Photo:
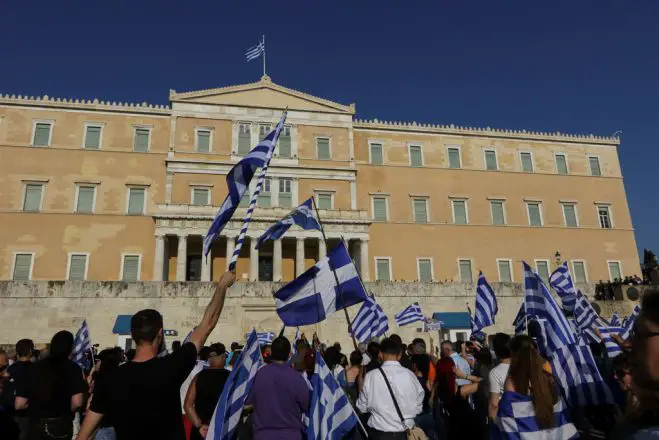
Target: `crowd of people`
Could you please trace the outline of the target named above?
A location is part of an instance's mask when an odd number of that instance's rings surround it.
[[[548,363],[531,336],[497,333],[485,341],[443,341],[438,346],[419,337],[406,345],[396,333],[345,352],[339,343],[327,347],[314,336],[310,342],[303,335],[292,343],[282,335],[261,348],[265,365],[257,373],[243,409],[238,439],[304,439],[304,417],[310,406],[310,380],[319,354],[346,395],[360,421],[345,439],[390,439],[427,438],[433,440],[498,438],[512,394],[533,403],[524,416],[535,419],[541,438],[658,438],[659,428],[659,293],[645,295],[631,340],[622,343],[623,354],[608,360],[606,347],[591,346],[601,372],[615,398],[615,405],[568,409],[569,426],[556,409],[564,403]],[[119,348],[102,349],[88,366],[82,368],[71,360],[75,339],[69,331],[60,331],[53,336],[47,351],[36,354],[31,340],[23,339],[16,343],[15,360],[0,352],[0,439],[97,439],[205,439],[218,400],[243,347],[235,341],[228,351],[222,343],[205,344],[220,317],[227,289],[234,281],[234,275],[227,272],[220,280],[203,317],[184,344],[175,344],[170,354],[159,356],[163,338],[163,317],[155,310],[141,310],[131,318],[131,334],[137,348],[128,354]],[[575,427],[558,431],[558,425]]]

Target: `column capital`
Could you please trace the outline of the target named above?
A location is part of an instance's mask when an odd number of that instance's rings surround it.
[[[180,233],[182,232],[177,232],[177,237],[182,238],[183,238],[187,239],[190,234],[188,232]]]

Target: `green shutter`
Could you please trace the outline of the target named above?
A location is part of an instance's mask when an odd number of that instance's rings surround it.
[[[473,282],[473,278],[471,266],[471,261],[467,260],[460,260],[459,264],[460,274],[460,281],[463,282]]]
[[[124,258],[122,280],[128,282],[134,282],[138,280],[139,260],[139,256],[131,255],[125,255]]]
[[[431,260],[427,259],[420,259],[418,261],[419,277],[419,281],[425,283],[433,281],[432,276],[432,269]]]
[[[78,197],[76,209],[76,213],[92,213],[94,206],[94,201],[95,187],[91,186],[78,186]]]
[[[414,219],[415,223],[428,223],[427,208],[427,204],[425,199],[413,199]]]
[[[585,283],[587,282],[584,262],[573,262],[573,266],[574,278],[576,283]]]
[[[622,276],[619,263],[617,262],[610,262],[608,263],[610,275],[612,281],[616,279],[622,279]]]
[[[281,134],[278,143],[279,157],[286,158],[291,158],[291,138],[290,134],[287,135]]]
[[[467,224],[466,202],[461,200],[453,200],[454,220],[454,224]]]
[[[591,173],[592,176],[601,176],[601,172],[599,160],[597,157],[589,157],[589,161],[590,165]]]
[[[377,281],[391,281],[390,272],[389,260],[383,259],[378,259],[376,264],[377,276]]]
[[[503,201],[491,201],[492,221],[494,225],[505,225],[505,219],[503,207]]]
[[[496,152],[492,151],[485,151],[485,155],[486,169],[489,170],[496,170],[498,169],[496,156]]]
[[[456,169],[461,168],[460,157],[460,150],[457,148],[448,148],[448,156],[449,168],[452,168]]]
[[[522,170],[522,171],[527,172],[533,172],[533,165],[532,160],[531,153],[525,152],[521,153],[520,154]]]
[[[420,146],[411,146],[409,147],[410,159],[410,165],[413,167],[422,167],[423,165],[422,154],[422,150]]]
[[[13,275],[12,280],[29,280],[31,279],[30,275],[32,263],[32,254],[16,254]]]
[[[289,193],[280,193],[279,196],[279,205],[283,208],[292,208],[293,206],[293,196]]]
[[[550,278],[548,263],[545,261],[539,261],[537,262],[536,263],[536,270],[538,274],[545,283],[547,285],[549,285],[549,276]]]
[[[149,129],[140,128],[135,129],[134,151],[139,152],[148,152],[149,148],[149,139],[150,133]]]
[[[556,162],[557,172],[559,174],[564,174],[562,175],[568,174],[567,161],[566,156],[562,155],[556,155],[555,158]]]
[[[499,274],[501,283],[502,282],[512,282],[512,275],[511,271],[510,262],[508,261],[499,261],[498,264]]]
[[[69,272],[68,277],[69,280],[85,280],[85,271],[87,259],[87,255],[79,254],[75,254],[70,256]]]
[[[258,206],[260,207],[267,208],[271,207],[271,193],[269,192],[261,192],[258,197]]]
[[[239,207],[248,208],[251,200],[251,198],[250,192],[248,189],[244,194],[239,203]]]
[[[23,207],[23,211],[30,212],[39,212],[41,203],[42,196],[43,186],[42,184],[27,184],[25,190],[25,195]]]
[[[193,188],[193,205],[207,205],[209,202],[209,190],[205,188]]]
[[[383,151],[382,144],[370,144],[371,162],[371,164],[378,165],[382,165],[383,163]]]
[[[568,205],[563,205],[564,214],[565,218],[565,225],[568,227],[576,227],[578,226],[577,222],[576,211],[575,207],[576,206],[567,204]]]
[[[387,221],[386,199],[382,197],[375,197],[373,200],[373,214],[374,220],[381,221]]]
[[[85,146],[84,144],[85,149],[91,149],[96,150],[100,149],[100,143],[101,127],[97,126],[87,126],[86,129],[85,142]]]
[[[34,136],[33,143],[34,146],[49,146],[50,133],[51,129],[51,124],[45,123],[36,123]]]
[[[331,194],[323,193],[319,193],[317,197],[318,207],[318,209],[332,210],[332,196]]]
[[[239,125],[238,149],[238,155],[242,156],[246,155],[250,152],[251,148],[251,128],[247,125]]]
[[[211,134],[210,131],[204,130],[197,130],[197,152],[207,153],[210,152],[210,138]]]
[[[145,196],[145,188],[129,188],[129,197],[128,214],[144,214]]]
[[[530,226],[542,226],[541,216],[540,211],[540,204],[536,203],[528,203],[527,207],[528,207],[529,222]]]
[[[325,138],[317,138],[317,158],[320,160],[331,160],[330,150],[329,139]]]

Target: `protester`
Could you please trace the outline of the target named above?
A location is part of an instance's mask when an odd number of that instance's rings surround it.
[[[471,368],[467,360],[463,357],[457,352],[453,350],[453,343],[449,341],[445,341],[441,343],[442,357],[448,357],[452,359],[455,367],[460,371],[456,372],[458,378],[456,383],[460,386],[467,385],[471,383],[467,378],[471,373]]]
[[[193,378],[186,395],[184,407],[186,415],[191,422],[195,429],[191,433],[190,438],[194,440],[204,439],[208,431],[208,427],[214,411],[226,382],[230,374],[225,368],[226,357],[227,353],[224,345],[220,343],[210,345],[210,352],[208,360],[209,368],[202,370]]]
[[[488,438],[487,433],[486,426],[488,422],[489,406],[489,396],[490,388],[489,376],[494,364],[491,352],[488,348],[479,346],[478,350],[474,354],[475,361],[472,374],[480,379],[477,390],[472,396],[472,401],[476,419],[474,422],[480,424],[484,438]]]
[[[271,363],[261,368],[256,374],[252,388],[245,404],[253,406],[253,440],[302,439],[305,429],[302,419],[302,415],[308,412],[310,401],[310,390],[306,382],[301,375],[288,365],[288,361],[291,349],[290,342],[284,337],[278,337],[273,340],[272,345]]]
[[[338,343],[332,346],[328,347],[325,351],[323,358],[328,368],[332,373],[332,374],[342,387],[344,387],[347,385],[344,372],[346,370],[340,365],[341,359],[341,354],[337,346]]]
[[[372,340],[367,347],[368,355],[370,358],[370,362],[365,366],[364,371],[364,375],[380,367],[381,364],[380,359],[380,346],[378,342]]]
[[[489,386],[489,405],[488,414],[490,419],[495,419],[499,401],[504,391],[504,387],[511,361],[511,354],[509,345],[511,340],[509,335],[502,333],[498,333],[493,336],[492,342],[494,353],[500,363],[490,371],[488,380]]]
[[[397,440],[407,439],[406,430],[415,427],[414,418],[423,411],[424,391],[418,379],[411,371],[400,364],[402,344],[399,338],[390,337],[384,339],[380,345],[380,351],[383,361],[382,366],[366,374],[357,403],[359,411],[371,413],[368,423],[369,428],[369,439],[374,440],[386,439]],[[401,416],[396,408],[396,403],[400,410]]]
[[[306,355],[309,348],[306,338],[302,337],[295,342],[295,348],[296,352],[291,358],[291,364],[296,370],[300,372],[305,371],[305,365],[304,360]]]
[[[411,362],[410,357],[407,353],[407,345],[403,344],[401,338],[397,334],[393,334],[388,338],[396,342],[400,346],[401,354],[400,364],[411,371],[412,370],[412,366]]]
[[[8,377],[7,385],[4,390],[2,400],[2,404],[8,413],[13,416],[14,420],[20,431],[20,440],[25,440],[27,436],[29,421],[28,412],[26,409],[20,410],[15,410],[16,388],[25,388],[31,369],[34,365],[32,361],[34,346],[33,340],[28,339],[21,339],[16,344],[16,349],[17,361],[6,369],[6,373]]]
[[[228,367],[234,363],[243,347],[237,342],[232,342],[230,346],[231,352],[227,355],[226,366]]]
[[[180,387],[194,366],[197,359],[197,354],[218,322],[223,308],[227,290],[235,281],[235,274],[227,271],[221,278],[199,324],[192,330],[187,343],[174,353],[161,357],[157,357],[159,347],[164,337],[162,315],[154,310],[142,310],[131,317],[131,335],[137,346],[134,360],[121,366],[107,380],[97,386],[88,412],[78,436],[78,440],[88,440],[103,417],[108,416],[113,422],[118,440],[133,439],[156,438],[161,440],[174,439],[179,440],[185,437],[181,414]]]
[[[92,399],[96,388],[100,383],[101,388],[103,387],[102,383],[110,378],[112,373],[118,368],[121,363],[121,350],[112,348],[104,350],[98,354],[97,359],[100,362],[98,370],[91,375],[93,377],[90,389],[90,399]],[[96,440],[115,440],[116,436],[112,421],[110,417],[104,417],[100,422],[98,426],[98,430],[94,438]]]
[[[363,357],[362,352],[355,350],[350,355],[350,366],[344,370],[344,387],[346,394],[354,405],[355,404],[359,394],[359,381],[362,374],[363,366],[362,367]]]
[[[432,363],[430,357],[426,354],[414,354],[411,358],[413,368],[413,372],[417,378],[424,392],[422,411],[415,419],[416,425],[420,427],[428,437],[432,440],[437,438],[436,428],[430,404],[431,392],[434,381],[429,378],[430,368]]]

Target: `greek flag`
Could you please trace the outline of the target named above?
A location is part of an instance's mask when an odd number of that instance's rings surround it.
[[[265,53],[265,45],[263,40],[256,45],[248,49],[245,54],[246,60],[248,62],[252,60],[256,59]]]
[[[266,167],[270,160],[279,137],[281,130],[286,119],[286,112],[284,112],[277,126],[255,147],[229,171],[226,178],[228,189],[228,193],[224,201],[215,217],[203,242],[204,247],[203,252],[206,257],[210,251],[213,241],[217,239],[225,226],[230,220],[238,206],[243,196],[248,189],[250,182],[258,168]]]
[[[285,325],[290,327],[317,323],[322,321],[338,310],[365,301],[368,296],[350,256],[344,241],[340,241],[338,245],[329,252],[327,256],[294,280],[287,284],[274,294],[278,314]],[[339,284],[335,283],[338,277]]]
[[[319,351],[317,351],[315,369],[310,381],[312,386],[312,392],[310,404],[309,424],[307,430],[307,440],[342,440],[357,423],[357,418],[348,399],[325,363]]]
[[[524,262],[525,282],[525,294],[526,312],[529,318],[535,318],[539,320],[546,320],[545,329],[547,333],[546,338],[546,342],[548,351],[547,354],[550,355],[563,345],[576,343],[575,337],[563,312],[538,275],[532,270],[528,264]]]
[[[398,325],[402,326],[410,324],[414,322],[420,321],[425,322],[425,318],[422,313],[419,304],[416,302],[409,306],[401,312],[395,315],[395,320]]]
[[[76,363],[82,368],[84,368],[85,360],[85,353],[92,350],[92,347],[89,330],[86,320],[84,320],[80,328],[77,332],[74,339],[73,351],[72,356],[72,360]]]
[[[256,331],[252,330],[244,348],[225,383],[224,387],[209,425],[207,439],[222,440],[235,440],[237,436],[237,430],[244,403],[254,382],[254,378],[259,368],[264,365]]]
[[[257,248],[261,248],[264,242],[268,240],[276,240],[282,237],[292,225],[297,225],[306,230],[321,230],[321,227],[315,214],[313,206],[313,198],[309,198],[281,220],[272,226],[258,239]]]
[[[434,330],[441,330],[442,328],[443,321],[436,320],[431,318],[427,318],[425,321],[424,330],[424,332],[428,332]]]
[[[576,303],[577,295],[577,291],[571,277],[567,263],[565,262],[557,268],[552,274],[549,281],[552,288],[554,289],[561,299],[564,307],[567,311],[573,311]]]
[[[632,330],[636,319],[640,313],[641,309],[641,305],[637,304],[634,309],[631,315],[625,319],[622,327],[623,329],[620,335],[622,339],[627,340],[631,335]]]
[[[604,323],[585,296],[579,291],[577,291],[576,298],[576,302],[574,310],[574,315],[577,326],[580,331],[583,332],[592,328],[595,323],[599,323],[600,325],[604,325]]]
[[[493,325],[495,322],[495,317],[498,311],[497,301],[494,291],[485,278],[482,272],[480,271],[476,289],[476,297],[475,312],[472,325],[472,333],[479,333],[484,328]]]
[[[259,345],[263,345],[272,344],[273,341],[275,337],[275,334],[271,332],[258,332],[257,335],[257,339],[259,343]]]
[[[470,317],[471,336],[479,340],[484,340],[486,337],[485,333],[479,330],[473,330],[476,326],[475,320],[469,305],[467,305],[468,313]]]
[[[526,320],[527,322],[526,312],[524,306],[524,301],[522,303],[519,310],[513,322],[513,325],[515,329],[515,334],[518,335],[525,333],[526,329]]]
[[[621,354],[622,354],[622,350],[612,337],[613,334],[621,334],[623,330],[623,327],[607,326],[603,327],[598,327],[602,340],[607,350],[608,356],[611,359]]]
[[[618,326],[622,326],[619,315],[616,311],[612,316],[609,322],[611,326],[617,327]]]
[[[369,296],[363,303],[359,311],[355,317],[351,325],[352,332],[355,338],[360,342],[369,342],[372,338],[382,336],[388,329],[388,319],[379,304],[377,304],[373,298]]]

